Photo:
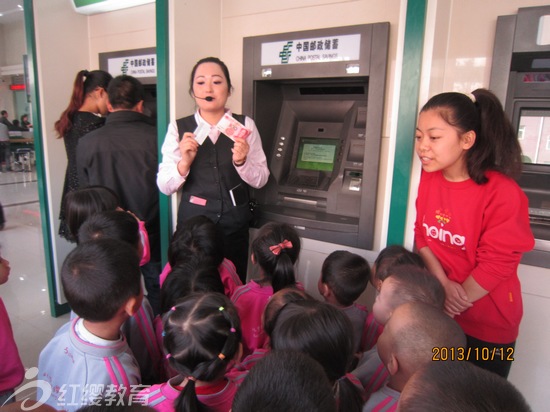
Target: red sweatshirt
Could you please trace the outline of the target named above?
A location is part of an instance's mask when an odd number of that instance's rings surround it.
[[[527,198],[515,181],[498,172],[487,172],[488,182],[480,186],[470,179],[462,182],[448,182],[440,172],[422,172],[416,203],[415,242],[418,249],[428,246],[441,263],[449,279],[462,284],[470,274],[478,284],[490,293],[474,303],[474,305],[455,318],[466,334],[481,340],[494,343],[510,343],[516,340],[523,311],[520,283],[516,272],[522,255],[534,247],[534,239],[530,228]]]

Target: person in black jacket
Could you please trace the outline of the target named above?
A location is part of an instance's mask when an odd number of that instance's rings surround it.
[[[118,195],[122,209],[131,211],[141,220],[145,221],[151,249],[151,261],[142,267],[149,300],[155,312],[158,313],[160,302],[159,298],[160,251],[159,196],[156,184],[156,176],[158,164],[157,129],[153,119],[143,114],[144,92],[143,87],[139,80],[131,76],[121,75],[112,80],[107,90],[109,99],[108,108],[110,113],[106,121],[105,126],[84,136],[79,144],[77,152],[77,160],[80,188],[95,185],[107,186]]]

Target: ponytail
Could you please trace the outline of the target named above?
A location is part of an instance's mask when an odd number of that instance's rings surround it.
[[[77,73],[74,81],[72,94],[68,106],[55,123],[54,128],[58,135],[58,138],[63,138],[71,128],[73,124],[73,118],[75,114],[82,106],[87,95],[99,87],[106,90],[112,77],[109,73],[101,70],[87,71],[89,70],[82,70]]]
[[[301,245],[300,239],[295,229],[286,224],[271,222],[262,226],[252,244],[252,251],[257,262],[262,269],[265,277],[270,280],[274,293],[286,287],[294,286],[296,283],[294,265],[299,256]]]
[[[363,394],[360,388],[350,380],[347,374],[337,380],[334,384],[333,389],[338,409],[338,411],[355,412],[361,412],[364,404]]]
[[[271,281],[273,292],[273,294],[284,288],[294,286],[296,283],[295,273],[294,268],[294,264],[291,259],[289,255],[283,252],[276,260],[275,265],[271,274]]]
[[[498,98],[490,91],[486,89],[477,89],[472,93],[475,102],[468,96],[462,93],[452,92],[442,93],[432,97],[424,106],[421,111],[436,110],[441,117],[450,125],[456,128],[460,134],[473,130],[476,134],[474,145],[466,152],[466,162],[469,176],[476,184],[483,184],[487,182],[486,171],[495,170],[516,179],[520,174],[522,165],[521,154],[521,148],[514,129],[510,121],[507,117]]]
[[[174,410],[180,412],[186,411],[193,412],[200,411],[199,402],[196,395],[196,383],[194,379],[190,379],[188,378],[185,386],[178,396],[174,402]]]
[[[479,111],[480,125],[478,136],[474,145],[468,152],[467,157],[468,170],[472,179],[478,183],[484,183],[488,180],[485,175],[485,171],[493,169],[513,178],[519,177],[522,168],[521,147],[517,135],[498,98],[491,91],[484,89],[478,89],[471,93],[475,96],[475,105]]]

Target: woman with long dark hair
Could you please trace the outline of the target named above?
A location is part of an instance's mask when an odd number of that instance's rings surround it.
[[[90,71],[82,70],[77,73],[74,83],[71,98],[68,106],[55,123],[55,130],[59,138],[63,138],[68,159],[61,201],[59,235],[70,240],[69,232],[65,221],[64,198],[67,193],[76,190],[79,186],[76,159],[77,146],[80,138],[91,131],[103,126],[105,120],[104,116],[108,113],[107,105],[108,99],[106,90],[112,77],[109,73],[101,70]]]

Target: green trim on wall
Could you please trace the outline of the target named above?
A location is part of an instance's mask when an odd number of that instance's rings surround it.
[[[83,7],[99,3],[105,2],[105,0],[73,0],[76,7]]]
[[[35,34],[33,0],[24,0],[24,6],[25,28],[27,47],[27,70],[31,100],[33,127],[34,146],[36,161],[36,166],[38,193],[40,209],[40,215],[42,230],[42,235],[44,246],[45,266],[48,284],[50,307],[50,312],[52,316],[56,317],[68,312],[70,310],[68,304],[57,304],[58,300],[56,295],[55,272],[51,234],[51,226],[49,218],[49,210],[45,172],[44,154],[42,136],[42,125],[41,113],[39,103],[40,99],[38,77],[38,69],[36,55],[36,39]]]
[[[417,118],[421,68],[423,49],[427,0],[408,0],[407,5],[405,35],[399,103],[396,143],[391,195],[387,245],[404,243],[404,239],[412,162],[413,158],[414,134]]]
[[[156,0],[156,41],[157,63],[157,123],[159,163],[161,160],[161,148],[164,140],[170,117],[169,94],[169,9],[168,0]],[[170,197],[159,192],[160,196],[159,204],[160,212],[161,248],[161,258],[163,267],[167,262],[168,246],[172,231],[171,206]]]

